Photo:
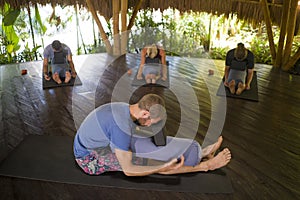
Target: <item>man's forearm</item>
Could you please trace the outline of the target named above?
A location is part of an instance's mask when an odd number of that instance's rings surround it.
[[[252,72],[248,72],[247,78],[246,85],[250,85],[253,78],[253,70]]]

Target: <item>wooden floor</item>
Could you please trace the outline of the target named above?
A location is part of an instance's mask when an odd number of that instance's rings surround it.
[[[104,54],[87,55],[74,57],[77,71],[84,85],[75,87],[63,87],[46,90],[42,89],[41,69],[42,61],[21,64],[0,66],[0,161],[6,158],[9,154],[22,140],[28,134],[53,135],[67,135],[73,137],[82,121],[90,111],[102,104],[113,101],[126,101],[132,103],[137,101],[142,94],[153,92],[162,95],[166,101],[168,115],[167,126],[168,134],[175,135],[180,128],[183,130],[196,129],[196,139],[204,145],[210,141],[204,136],[216,137],[221,133],[224,138],[222,148],[227,147],[232,151],[233,158],[229,165],[223,168],[232,182],[234,193],[229,195],[221,194],[207,194],[147,191],[77,185],[4,177],[0,177],[1,199],[103,199],[169,199],[256,199],[300,199],[300,76],[293,76],[267,65],[256,65],[258,80],[259,102],[216,96],[216,92],[222,77],[224,61],[217,61],[206,59],[192,59],[188,62],[178,57],[168,57],[170,72],[170,88],[154,87],[132,88],[128,82],[126,71],[128,66],[137,66],[139,62],[138,55],[131,54],[116,59]],[[212,77],[208,75],[208,69],[214,69],[215,73]],[[21,69],[28,69],[28,75],[21,75]]]

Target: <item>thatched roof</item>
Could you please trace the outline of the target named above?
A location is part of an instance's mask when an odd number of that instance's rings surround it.
[[[240,19],[244,19],[249,21],[253,23],[258,23],[264,20],[264,17],[260,0],[162,0],[143,0],[141,9],[146,8],[152,8],[164,10],[170,7],[175,8],[182,12],[189,11],[198,11],[209,12],[209,13],[230,15],[232,13],[236,13]],[[0,6],[3,6],[5,2],[9,2],[13,7],[23,7],[27,6],[29,1],[32,5],[36,3],[43,5],[50,4],[57,5],[55,4],[66,5],[73,5],[78,4],[82,6],[86,7],[86,0],[19,0],[0,0]],[[107,19],[111,18],[112,14],[112,0],[93,0],[94,8],[102,15]],[[269,3],[270,12],[272,21],[276,24],[280,24],[282,5],[283,0],[267,0]],[[133,8],[139,0],[129,0],[128,6]]]

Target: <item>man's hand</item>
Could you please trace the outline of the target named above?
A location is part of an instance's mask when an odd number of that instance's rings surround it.
[[[225,79],[224,84],[227,88],[228,86],[229,88],[229,84],[227,80],[226,81]]]
[[[132,69],[128,69],[127,74],[130,76],[132,73]]]
[[[137,77],[138,80],[142,80],[143,78],[141,74],[138,74]]]
[[[245,88],[246,90],[250,90],[251,88],[250,89],[250,84],[246,84]]]
[[[181,155],[180,159],[175,158],[168,162],[164,164],[164,166],[159,172],[159,173],[164,174],[169,174],[169,172],[174,171],[175,171],[180,168],[184,165],[184,157],[182,156]]]
[[[45,72],[44,75],[45,80],[48,81],[50,80],[50,78],[48,74],[48,73]]]
[[[164,75],[161,79],[164,81],[168,80],[167,79],[166,75],[165,77]]]
[[[76,78],[77,74],[76,71],[72,71],[71,74],[73,78]]]

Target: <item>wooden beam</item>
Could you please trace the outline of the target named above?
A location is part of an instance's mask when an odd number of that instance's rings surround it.
[[[281,21],[280,30],[280,34],[279,38],[277,51],[276,60],[274,64],[275,67],[280,67],[282,64],[283,55],[283,51],[285,43],[286,34],[287,28],[288,16],[290,5],[290,1],[292,0],[285,0],[284,2],[283,0],[283,5]]]
[[[106,50],[108,54],[112,53],[112,48],[107,36],[105,32],[101,22],[94,8],[94,6],[91,0],[86,0],[86,1],[88,8],[92,15],[97,25],[102,39],[106,47]]]
[[[274,41],[272,29],[272,25],[271,20],[269,9],[267,4],[267,0],[261,0],[261,3],[264,14],[265,22],[266,24],[268,37],[270,49],[273,62],[274,64],[276,57],[276,53]]]
[[[122,55],[126,53],[128,37],[127,24],[127,18],[128,4],[128,0],[121,0],[121,24],[122,22],[121,29],[121,53]]]
[[[256,4],[260,4],[260,2],[259,1],[251,0],[231,0],[234,2],[249,3]],[[273,3],[267,3],[268,6],[281,7],[284,5],[282,4],[277,3],[271,2]]]
[[[114,42],[113,49],[113,54],[117,56],[120,55],[120,36],[119,23],[120,5],[120,0],[114,0],[112,1],[113,15],[113,38]]]
[[[127,30],[131,30],[132,26],[134,25],[134,21],[136,17],[138,12],[141,7],[143,0],[139,0],[135,7],[132,15],[130,19],[130,21],[127,27]]]
[[[291,54],[292,47],[294,36],[295,26],[296,22],[297,10],[298,4],[298,0],[291,0],[290,7],[290,11],[288,16],[287,31],[286,45],[285,46],[283,60],[281,67],[284,68],[284,65],[289,61]]]

